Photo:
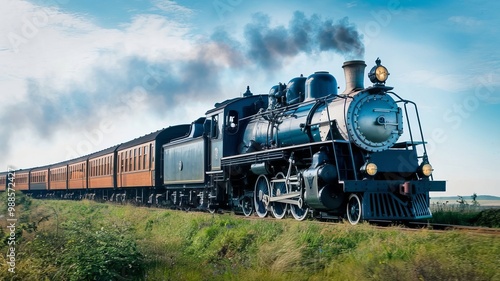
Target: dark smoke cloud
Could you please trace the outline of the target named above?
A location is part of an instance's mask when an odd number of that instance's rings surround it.
[[[46,139],[51,139],[56,132],[73,133],[96,126],[107,113],[118,119],[123,112],[113,112],[120,106],[130,101],[135,102],[129,94],[139,87],[147,96],[140,102],[145,104],[148,114],[152,112],[163,117],[173,108],[183,102],[187,104],[194,100],[207,102],[207,109],[223,97],[216,96],[224,92],[220,83],[222,75],[229,70],[234,75],[246,75],[257,66],[259,71],[270,72],[284,66],[286,61],[302,53],[315,54],[322,52],[333,52],[348,58],[362,58],[364,53],[362,38],[346,17],[336,22],[330,19],[324,20],[318,15],[307,17],[301,12],[295,12],[287,26],[270,27],[270,17],[265,14],[255,14],[252,21],[243,28],[245,41],[241,42],[235,39],[223,29],[217,29],[207,41],[197,43],[197,53],[191,58],[179,58],[174,60],[150,61],[142,57],[128,57],[115,60],[108,58],[101,61],[112,61],[113,67],[97,66],[92,69],[84,84],[69,81],[68,92],[62,92],[51,86],[53,77],[43,81],[27,79],[28,102],[11,105],[0,113],[0,136],[0,153],[6,156],[15,140],[12,133],[25,129],[35,131],[37,136]],[[192,116],[193,121],[200,116]],[[200,112],[201,117],[205,112]]]
[[[270,16],[263,14],[255,14],[252,22],[245,27],[245,37],[247,40],[248,50],[247,55],[249,60],[260,65],[266,69],[276,69],[282,67],[285,59],[297,56],[301,52],[308,54],[325,51],[332,51],[349,59],[356,58],[363,58],[364,54],[364,46],[362,42],[362,37],[353,25],[349,23],[348,18],[344,18],[335,23],[330,19],[324,21],[317,15],[312,15],[309,19],[301,12],[295,12],[287,27],[281,26],[270,28]]]

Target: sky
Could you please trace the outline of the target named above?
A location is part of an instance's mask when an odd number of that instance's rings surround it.
[[[308,75],[316,71],[328,71],[335,76],[342,91],[344,80],[341,65],[346,60],[361,59],[366,61],[368,72],[378,56],[391,73],[387,82],[402,97],[417,102],[430,161],[434,168],[434,179],[447,180],[447,191],[432,196],[469,196],[474,193],[500,196],[500,181],[497,175],[500,163],[500,51],[499,1],[439,1],[391,0],[381,1],[217,0],[197,1],[141,0],[121,1],[31,0],[0,0],[0,170],[47,165],[86,155],[172,125],[191,123],[220,101],[242,95],[248,85],[254,94],[268,93],[271,86],[302,74]],[[372,84],[365,77],[365,87]]]

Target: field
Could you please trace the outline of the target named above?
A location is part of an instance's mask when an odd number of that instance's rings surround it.
[[[16,254],[15,273],[9,273],[6,255],[0,256],[0,280],[7,280],[468,280],[500,280],[500,241],[497,237],[457,232],[436,233],[431,231],[403,231],[398,225],[381,230],[367,224],[352,226],[344,223],[322,224],[315,221],[298,222],[292,219],[278,220],[250,220],[226,214],[212,214],[141,208],[125,205],[104,204],[87,201],[68,201],[30,200],[19,195],[15,213],[19,216],[15,248]],[[6,224],[3,220],[0,233],[5,244],[10,234]],[[4,244],[0,247],[1,253],[7,253],[8,245]],[[0,197],[0,202],[8,202],[5,197]],[[6,207],[4,203],[1,209],[5,212]]]
[[[477,201],[479,204],[479,206],[486,207],[500,207],[500,200],[477,200]],[[446,202],[447,200],[449,205],[460,205],[456,200],[458,199],[456,198],[453,200],[454,199],[450,200],[435,199],[431,199],[431,205],[434,204],[441,203],[441,204]],[[469,199],[469,204],[471,203]]]

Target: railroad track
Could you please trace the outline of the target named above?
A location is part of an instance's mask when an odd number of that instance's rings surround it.
[[[416,228],[424,228],[433,230],[448,231],[453,230],[460,231],[464,231],[472,233],[483,234],[500,235],[500,228],[479,227],[471,226],[456,225],[444,224],[431,223],[417,222],[410,222],[409,225]]]
[[[392,221],[374,220],[368,222],[376,228],[383,229],[394,226],[403,231],[415,231],[424,230],[436,232],[453,231],[462,231],[474,234],[491,235],[495,236],[500,235],[500,228],[481,227],[457,225],[420,222],[408,222],[404,224],[396,224]],[[236,214],[232,211],[220,209],[213,213],[214,215],[221,214],[231,214],[239,218],[249,220],[257,220],[274,221],[291,220],[296,221],[290,217],[286,217],[282,219],[277,219],[271,216],[261,218],[255,215],[247,216]],[[152,207],[136,205],[134,206],[138,208],[143,208],[151,210],[166,210],[188,212],[204,212],[209,213],[208,210],[201,210],[189,208],[183,209],[179,208],[157,207]],[[321,224],[338,224],[340,220],[328,219],[321,219],[313,218],[305,221]],[[120,205],[115,203],[111,204]]]
[[[409,223],[395,225],[393,221],[369,221],[370,225],[374,226],[375,228],[382,229],[386,229],[394,226],[403,231],[417,231],[424,230],[431,231],[439,233],[449,231],[461,231],[470,233],[474,234],[487,235],[491,235],[495,236],[500,235],[500,228],[479,227],[473,226],[454,225],[448,224],[444,224],[421,222],[407,222]],[[253,220],[257,220],[280,221],[272,217],[260,218],[256,216],[245,217],[243,216],[237,216],[246,219]],[[328,220],[313,220],[320,224],[335,224],[339,223],[338,221]],[[285,218],[286,220],[291,218]]]

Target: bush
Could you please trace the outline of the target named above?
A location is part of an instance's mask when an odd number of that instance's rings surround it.
[[[13,246],[8,244],[9,233],[3,221],[0,230],[0,237],[3,242],[0,246],[0,251],[5,254],[8,247],[15,247],[15,275],[7,271],[5,256],[0,256],[0,280],[136,280],[144,276],[144,266],[143,257],[138,250],[133,231],[125,225],[118,225],[110,223],[102,214],[102,209],[108,208],[93,208],[87,204],[73,204],[65,209],[74,213],[70,216],[64,214],[52,204],[45,201],[32,200],[20,193],[16,193],[16,225],[15,242]],[[5,209],[3,205],[6,201],[5,193],[1,195],[1,209]],[[61,206],[67,203],[61,201]]]
[[[139,276],[143,273],[143,269],[142,256],[137,249],[136,243],[131,236],[127,235],[127,229],[115,225],[97,228],[88,221],[73,221],[66,224],[65,235],[66,242],[60,254],[61,265],[72,270],[66,273],[70,280],[114,280]]]
[[[492,227],[500,228],[500,209],[489,209],[487,210],[481,211],[477,216],[476,218],[475,225],[479,226]]]

